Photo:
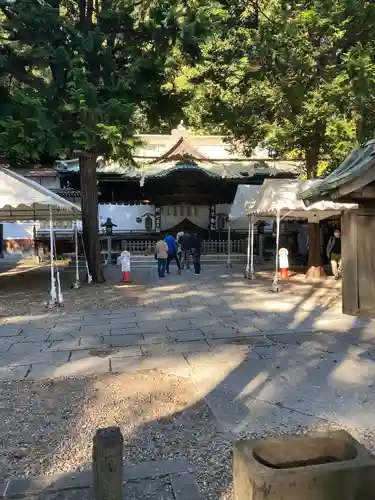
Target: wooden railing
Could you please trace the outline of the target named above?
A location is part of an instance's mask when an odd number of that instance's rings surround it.
[[[118,253],[123,250],[127,250],[134,254],[152,255],[156,243],[156,239],[123,239],[120,247],[114,243],[112,245],[112,253]],[[202,254],[228,254],[228,240],[204,240],[202,244]],[[231,240],[231,254],[246,254],[247,248],[247,239],[242,239],[240,240]],[[73,240],[73,232],[61,230],[54,233],[57,239],[63,238]],[[102,251],[107,252],[107,244],[106,237],[100,236]],[[255,248],[258,249],[258,235],[255,233]],[[39,231],[37,236],[43,236]]]

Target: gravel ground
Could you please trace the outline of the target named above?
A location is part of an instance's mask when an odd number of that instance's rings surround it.
[[[0,406],[2,418],[0,422],[0,481],[13,476],[21,477],[84,470],[90,467],[92,439],[95,428],[119,424],[124,436],[124,461],[135,464],[156,459],[185,458],[196,468],[197,479],[205,500],[228,500],[232,499],[231,454],[232,444],[229,438],[218,430],[211,412],[204,402],[197,400],[197,394],[193,385],[185,379],[156,371],[150,371],[133,375],[127,374],[81,379],[63,379],[44,383],[26,382],[16,382],[2,383],[0,389]],[[286,428],[268,429],[257,429],[254,433],[240,436],[253,438],[287,434],[300,434],[306,432],[304,427]],[[375,440],[373,431],[347,429],[374,451]]]
[[[107,281],[99,286],[93,283],[89,285],[85,284],[84,276],[81,277],[83,286],[78,290],[70,289],[75,277],[72,268],[60,269],[60,277],[62,285],[64,308],[55,308],[54,312],[61,312],[65,314],[73,313],[89,313],[101,309],[109,310],[125,307],[141,305],[144,287],[142,285],[126,286],[119,285],[119,269],[115,267],[106,270]],[[5,269],[0,271],[0,317],[25,315],[26,316],[44,315],[50,311],[46,307],[46,303],[50,298],[50,276],[48,268],[31,269],[21,268],[8,273]]]
[[[2,418],[0,422],[0,481],[12,476],[24,477],[30,475],[53,474],[57,472],[67,472],[88,469],[91,464],[92,436],[96,428],[111,425],[119,425],[124,435],[124,461],[135,464],[145,461],[183,457],[198,469],[197,477],[205,499],[219,499],[222,492],[230,488],[231,474],[231,443],[217,430],[213,416],[205,404],[197,400],[196,391],[190,382],[184,379],[154,371],[134,375],[127,374],[83,379],[69,379],[40,383],[14,382],[0,384],[0,405]]]

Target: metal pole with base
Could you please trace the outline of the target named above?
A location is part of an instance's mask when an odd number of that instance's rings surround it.
[[[59,268],[57,264],[56,266],[56,271],[57,291],[57,305],[61,307],[63,306],[63,297],[61,285]],[[54,242],[54,254],[57,261],[57,255],[56,240],[55,233],[53,238]]]
[[[231,225],[229,220],[228,223],[228,256],[226,266],[227,268],[234,267],[232,266],[231,257]]]
[[[275,292],[279,292],[282,291],[282,286],[278,279],[279,269],[279,250],[280,228],[280,213],[278,210],[276,220],[276,249],[275,268],[275,272],[274,279],[272,284],[271,291]]]
[[[108,239],[107,242],[108,246],[107,248],[108,252],[107,263],[110,264],[112,263],[112,236],[110,235],[108,235]]]
[[[256,279],[254,267],[254,216],[252,215],[250,216],[251,226],[251,244],[250,263],[250,270],[249,279],[253,280]]]
[[[248,242],[247,247],[247,261],[244,277],[250,279],[250,260],[251,244],[251,240],[250,242],[251,236],[251,216],[249,216],[248,235],[248,239],[247,237]]]
[[[78,235],[78,223],[79,222],[75,221],[75,260],[76,260],[75,264],[75,268],[76,274],[74,283],[72,284],[72,288],[77,289],[79,289],[81,286],[79,272],[79,256]]]
[[[53,226],[52,209],[50,205],[49,209],[50,215],[50,265],[51,279],[50,300],[47,304],[47,306],[52,307],[56,305],[57,301],[57,295],[56,282],[54,272],[54,237]]]

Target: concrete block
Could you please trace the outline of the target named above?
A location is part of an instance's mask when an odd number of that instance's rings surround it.
[[[302,500],[362,500],[372,498],[375,485],[375,457],[345,431],[328,431],[303,436],[263,440],[249,440],[239,441],[234,444],[233,462],[234,500]]]

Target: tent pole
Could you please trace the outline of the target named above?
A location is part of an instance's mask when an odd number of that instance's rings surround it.
[[[63,306],[63,296],[61,286],[60,275],[58,265],[56,267],[57,291],[57,303],[59,306]],[[54,252],[55,258],[57,258],[56,239],[54,233]]]
[[[75,242],[75,270],[76,272],[75,281],[72,286],[75,289],[79,289],[81,286],[79,272],[79,257],[78,236],[78,222],[76,219],[75,224],[74,232]]]
[[[251,216],[249,216],[248,218],[249,220],[248,231],[248,235],[247,254],[247,263],[245,271],[245,278],[251,279],[250,278],[250,258],[251,244],[250,240],[251,232]]]
[[[229,220],[228,221],[228,251],[227,266],[225,267],[232,267],[231,258],[231,224]]]
[[[249,277],[252,281],[253,280],[257,277],[255,277],[254,264],[254,216],[252,215],[250,216],[251,224],[251,242],[250,269],[250,273]]]
[[[275,274],[274,278],[273,285],[277,285],[279,284],[278,275],[279,269],[278,271],[279,261],[279,248],[280,228],[280,212],[277,212],[276,223],[276,248],[275,269]]]
[[[49,206],[50,218],[50,260],[51,282],[51,288],[50,292],[51,298],[48,305],[52,306],[56,305],[57,300],[56,279],[55,281],[54,270],[54,240],[53,225],[52,210],[51,206]]]

